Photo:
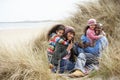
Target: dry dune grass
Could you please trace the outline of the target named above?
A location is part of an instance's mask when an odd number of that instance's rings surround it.
[[[34,51],[32,46],[33,46],[32,44],[28,45],[16,45],[13,47],[8,47],[8,45],[4,45],[4,43],[1,48],[0,46],[0,79],[3,80],[51,80],[50,74],[48,68],[47,64],[48,65],[46,57],[45,52],[44,44],[42,44],[40,45],[44,47],[42,47],[38,49],[37,47],[35,51]]]

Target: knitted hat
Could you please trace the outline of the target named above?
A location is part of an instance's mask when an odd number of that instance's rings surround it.
[[[74,33],[75,36],[75,29],[74,28],[70,26],[66,26],[65,29],[65,33],[66,35],[69,31],[70,32]]]
[[[97,24],[97,23],[95,19],[89,19],[87,24],[88,26],[92,25]]]

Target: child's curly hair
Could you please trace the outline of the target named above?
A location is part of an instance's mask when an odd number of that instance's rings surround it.
[[[56,31],[60,30],[64,30],[65,33],[65,26],[62,24],[56,24],[58,25],[54,25],[50,30],[50,32],[49,30],[47,35],[48,41],[50,38],[52,33],[56,33]]]

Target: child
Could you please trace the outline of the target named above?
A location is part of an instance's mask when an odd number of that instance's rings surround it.
[[[48,34],[51,38],[49,40],[49,45],[47,50],[48,54],[48,58],[50,62],[55,49],[55,45],[57,42],[65,45],[68,45],[68,42],[63,40],[61,37],[62,37],[65,31],[65,29],[64,25],[59,24],[61,25],[57,25],[52,29],[53,30],[49,32],[52,34]]]
[[[100,38],[104,36],[102,35],[95,35],[95,28],[97,24],[95,19],[89,19],[87,25],[87,27],[85,29],[85,36],[87,36],[87,37],[90,41],[90,46],[93,46],[94,45],[94,41],[99,39]]]

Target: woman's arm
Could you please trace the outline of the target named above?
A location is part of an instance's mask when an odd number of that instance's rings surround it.
[[[64,44],[59,44],[58,48],[57,46],[56,49],[58,54],[60,59],[61,59],[67,55],[69,53],[70,53],[71,50],[73,46],[73,45],[72,41],[68,46],[62,45]]]
[[[56,43],[54,54],[57,58],[61,59],[62,58],[68,54],[67,48],[68,47],[64,45],[59,43]]]
[[[98,40],[97,39],[101,38],[101,36],[93,35],[95,34],[91,31],[88,31],[87,35],[92,39]]]
[[[54,53],[52,58],[51,63],[56,66],[58,65],[58,61],[68,54],[68,51],[66,50],[67,46],[64,45],[59,43],[56,43],[56,45]]]

